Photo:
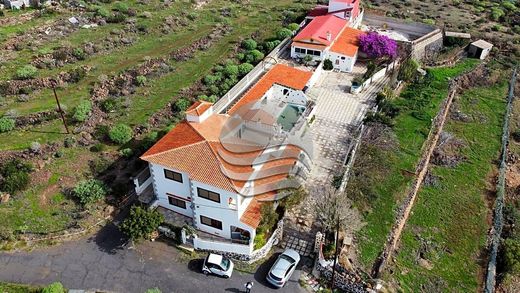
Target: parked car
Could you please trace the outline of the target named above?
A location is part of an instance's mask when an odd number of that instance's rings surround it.
[[[233,262],[229,259],[221,255],[210,253],[205,259],[202,268],[202,272],[206,275],[213,274],[221,276],[225,278],[230,278],[232,274],[234,266]]]
[[[277,259],[271,268],[266,278],[269,283],[278,288],[283,287],[290,278],[300,260],[300,255],[294,250],[290,249],[286,249]]]

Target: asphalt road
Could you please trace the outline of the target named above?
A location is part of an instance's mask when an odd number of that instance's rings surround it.
[[[144,292],[150,288],[158,287],[163,292],[243,292],[244,284],[248,281],[254,281],[252,293],[261,292],[305,292],[298,284],[300,271],[296,271],[287,285],[281,289],[273,289],[265,282],[265,275],[276,258],[276,254],[260,266],[254,275],[235,271],[230,279],[226,279],[216,276],[205,276],[200,271],[202,260],[183,260],[182,253],[175,248],[163,242],[151,242],[147,241],[130,248],[121,246],[125,241],[116,227],[110,224],[93,236],[65,243],[61,245],[27,252],[0,253],[0,280],[8,282],[42,285],[57,281],[62,282],[67,288],[93,290],[121,292]]]

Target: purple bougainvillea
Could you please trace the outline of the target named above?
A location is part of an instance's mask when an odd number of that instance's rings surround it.
[[[397,43],[393,40],[386,36],[380,34],[376,32],[369,32],[359,37],[359,42],[361,51],[365,52],[369,57],[374,58],[389,57],[394,59],[397,55]]]

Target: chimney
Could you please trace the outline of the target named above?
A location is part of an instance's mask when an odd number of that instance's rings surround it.
[[[331,36],[332,38],[330,31],[327,31],[326,36],[327,41],[331,42],[329,41],[331,41]]]

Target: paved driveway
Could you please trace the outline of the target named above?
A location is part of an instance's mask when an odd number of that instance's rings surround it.
[[[231,279],[225,279],[215,276],[205,276],[200,273],[201,260],[181,261],[182,253],[167,244],[160,242],[144,242],[135,248],[121,248],[122,241],[120,232],[113,225],[109,225],[92,237],[69,242],[59,246],[26,252],[0,253],[0,280],[4,281],[31,284],[46,284],[56,281],[60,281],[69,288],[124,292],[144,292],[149,288],[158,287],[164,292],[242,292],[243,286],[247,281],[255,281],[253,292],[303,292],[298,283],[299,271],[295,272],[288,284],[282,290],[274,290],[267,285],[264,280],[265,275],[275,259],[275,255],[259,267],[254,275],[235,271]]]

